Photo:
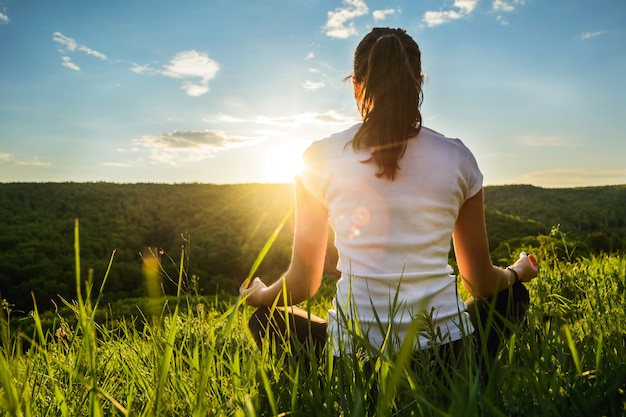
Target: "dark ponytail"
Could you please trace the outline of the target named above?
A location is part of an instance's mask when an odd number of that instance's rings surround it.
[[[378,167],[376,176],[394,180],[399,166],[398,162],[406,150],[408,138],[417,134],[421,128],[422,118],[419,109],[422,97],[421,84],[421,58],[419,49],[414,40],[402,29],[376,28],[361,41],[355,53],[354,72],[355,81],[361,84],[362,88],[357,98],[359,109],[364,121],[352,141],[352,147],[356,150],[370,148],[372,155],[366,162],[375,161]]]

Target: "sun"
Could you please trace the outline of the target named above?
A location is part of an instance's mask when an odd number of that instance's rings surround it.
[[[265,152],[265,157],[264,170],[266,181],[270,183],[293,183],[296,175],[302,170],[303,166],[301,157],[304,150],[308,147],[310,143],[302,140],[292,140],[278,143],[267,148]]]

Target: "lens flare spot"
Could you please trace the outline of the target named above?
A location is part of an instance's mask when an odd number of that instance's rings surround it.
[[[350,217],[351,225],[348,236],[351,239],[360,236],[362,228],[369,223],[371,218],[371,213],[366,207],[360,206],[353,210]]]

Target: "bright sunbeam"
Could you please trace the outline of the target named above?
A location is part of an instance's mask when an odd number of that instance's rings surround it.
[[[265,164],[264,168],[266,181],[272,183],[289,183],[293,182],[296,175],[302,170],[303,166],[301,157],[304,150],[311,144],[307,141],[295,140],[283,142],[270,147],[265,151]]]

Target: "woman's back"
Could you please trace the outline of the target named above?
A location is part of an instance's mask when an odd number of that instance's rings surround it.
[[[401,328],[413,321],[411,317],[434,308],[436,318],[444,331],[455,340],[462,336],[452,321],[458,322],[459,312],[463,310],[462,302],[456,295],[456,286],[448,260],[452,233],[458,212],[463,203],[481,189],[482,177],[474,158],[461,141],[447,138],[429,129],[422,129],[418,136],[409,140],[394,181],[375,176],[376,166],[373,162],[363,163],[371,155],[367,149],[356,152],[347,144],[358,129],[359,125],[313,144],[305,154],[306,169],[302,176],[303,184],[329,211],[330,222],[335,232],[335,244],[339,253],[338,269],[343,275],[338,284],[337,308],[344,304],[350,292],[351,305],[357,307],[359,323],[367,327],[374,324],[376,316],[385,320],[389,320],[389,305],[397,290],[405,317],[396,316],[393,321]],[[370,335],[370,340],[379,344],[380,336]]]

